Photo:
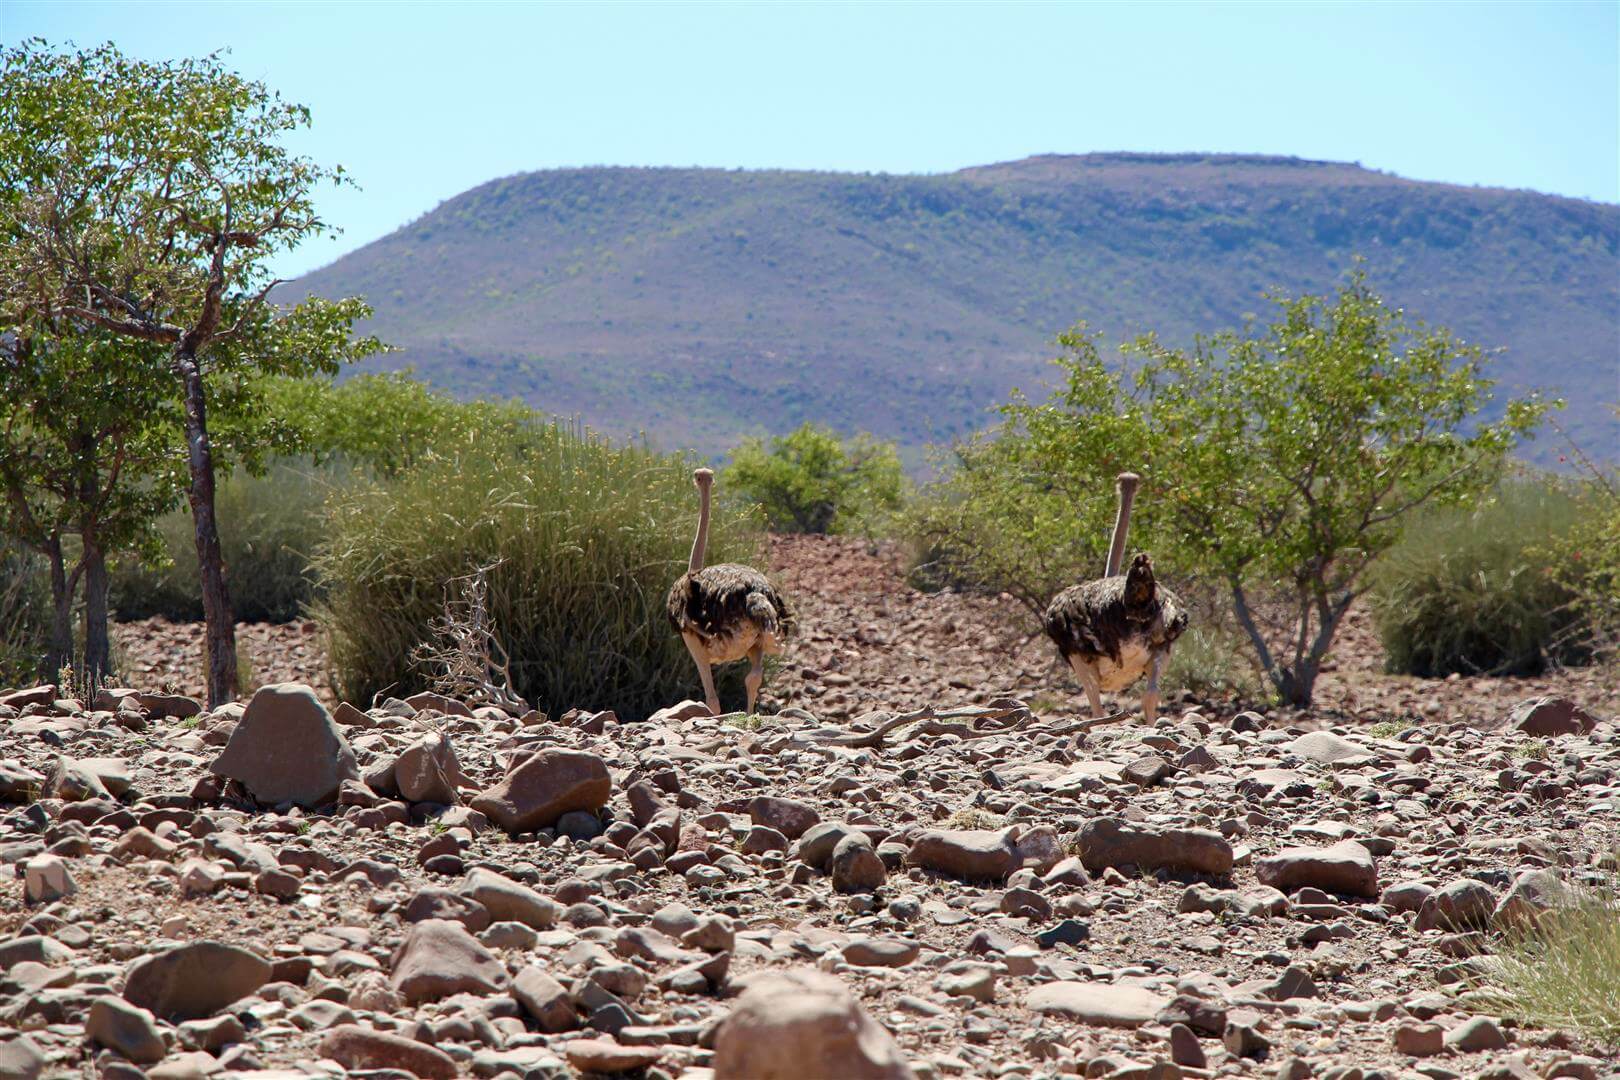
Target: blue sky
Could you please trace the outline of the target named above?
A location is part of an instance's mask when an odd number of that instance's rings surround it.
[[[1620,203],[1620,2],[1131,4],[773,4],[89,3],[0,0],[0,41],[33,35],[88,44],[109,39],[134,56],[160,58],[230,48],[230,64],[313,108],[314,124],[298,148],[324,163],[345,165],[362,188],[323,195],[320,211],[345,234],[292,252],[277,268],[285,277],[318,266],[413,219],[462,190],[497,176],[554,166],[604,164],[934,172],[1039,153],[1107,150],[1260,152],[1349,161],[1419,179],[1521,188]]]

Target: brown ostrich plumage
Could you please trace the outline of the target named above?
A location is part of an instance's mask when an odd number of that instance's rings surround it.
[[[1186,607],[1174,593],[1156,582],[1150,557],[1144,553],[1136,555],[1127,573],[1099,579],[1070,587],[1057,594],[1046,610],[1043,626],[1065,661],[1072,663],[1076,656],[1103,669],[1102,688],[1109,691],[1121,690],[1141,676],[1150,655],[1163,652],[1181,636],[1189,622]]]

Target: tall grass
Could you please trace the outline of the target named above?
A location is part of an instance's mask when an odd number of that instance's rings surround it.
[[[1384,558],[1375,575],[1371,599],[1389,670],[1431,678],[1451,674],[1536,674],[1552,663],[1579,663],[1587,657],[1571,631],[1578,614],[1572,603],[1575,598],[1543,554],[1553,541],[1569,532],[1580,518],[1580,503],[1574,494],[1554,482],[1539,483],[1527,478],[1505,482],[1491,502],[1471,512],[1449,509],[1426,510],[1412,520],[1399,544]]]
[[[426,461],[395,479],[361,482],[329,503],[328,535],[313,563],[330,592],[315,608],[327,634],[335,688],[346,698],[364,702],[383,689],[395,694],[425,686],[425,673],[412,669],[408,655],[443,609],[446,583],[488,565],[488,607],[510,658],[515,691],[553,715],[569,707],[612,708],[631,718],[699,692],[691,658],[663,614],[668,588],[685,568],[695,522],[697,501],[688,461],[633,445],[618,445],[570,427],[536,423],[520,451],[486,442],[465,446],[453,457]],[[758,559],[761,536],[748,516],[722,503],[710,530],[709,563]],[[740,693],[740,668],[726,673],[721,695]]]
[[[51,608],[48,579],[43,559],[0,536],[0,687],[12,687],[34,683],[41,675],[44,657],[48,650],[51,618]]]
[[[1494,960],[1489,963],[1487,994],[1504,1010],[1538,1025],[1582,1033],[1612,1047],[1620,1047],[1620,928],[1620,904],[1610,889],[1568,893],[1560,905],[1542,914],[1531,924],[1506,934]]]
[[[220,482],[217,499],[221,538],[233,609],[238,620],[282,622],[298,618],[319,593],[318,580],[310,573],[309,558],[323,534],[324,502],[334,487],[348,481],[349,471],[339,463],[316,467],[304,462],[286,461],[275,463],[263,477],[235,473]],[[150,567],[133,556],[116,560],[110,574],[111,605],[121,619],[137,619],[160,615],[175,621],[198,621],[203,615],[191,517],[184,509],[166,515],[158,522],[166,553],[162,564]]]

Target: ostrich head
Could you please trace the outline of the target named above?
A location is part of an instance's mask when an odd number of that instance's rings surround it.
[[[712,470],[707,468],[698,468],[693,473],[693,480],[696,487],[701,491],[707,490],[713,483],[714,474]]]
[[[1156,581],[1151,560],[1148,554],[1144,552],[1135,556],[1126,574],[1124,597],[1126,605],[1132,607],[1142,606],[1151,603],[1156,593]]]

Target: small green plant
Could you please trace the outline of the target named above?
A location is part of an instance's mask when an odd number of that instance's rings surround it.
[[[1495,958],[1488,958],[1483,994],[1503,1011],[1538,1025],[1580,1033],[1612,1048],[1620,1045],[1620,981],[1613,976],[1620,968],[1620,905],[1612,888],[1567,892],[1553,909],[1506,933]]]
[[[978,807],[965,807],[957,810],[945,819],[944,825],[949,828],[963,830],[990,830],[1002,828],[1006,823],[1006,818]]]
[[[843,439],[831,430],[807,423],[789,434],[769,440],[749,439],[736,448],[722,478],[722,484],[763,507],[769,526],[777,531],[806,533],[871,532],[879,529],[901,506],[905,488],[904,473],[895,446],[863,434]]]
[[[296,834],[302,836],[309,834],[314,824],[308,820],[301,820],[296,827]]]
[[[753,731],[761,730],[767,719],[758,714],[730,714],[722,718],[722,724],[744,730]]]
[[[1394,739],[1412,727],[1408,722],[1391,720],[1378,722],[1369,726],[1366,730],[1371,737],[1379,739]]]
[[[1160,682],[1166,691],[1187,690],[1202,696],[1226,695],[1251,700],[1265,692],[1239,634],[1219,623],[1202,623],[1195,621],[1177,642]]]
[[[1550,757],[1550,747],[1546,741],[1538,738],[1526,740],[1513,746],[1510,750],[1510,755],[1519,759],[1545,761]]]

